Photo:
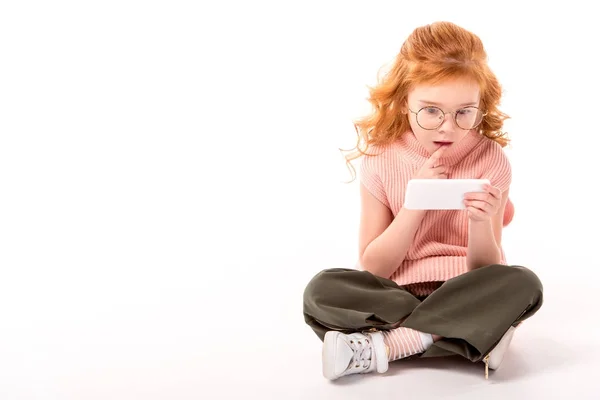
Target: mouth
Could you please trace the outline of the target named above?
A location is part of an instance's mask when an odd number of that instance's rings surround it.
[[[434,141],[434,144],[444,146],[448,146],[452,144],[454,142],[448,141]]]

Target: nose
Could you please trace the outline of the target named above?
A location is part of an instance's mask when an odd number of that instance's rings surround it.
[[[448,132],[453,132],[456,127],[454,119],[452,114],[451,113],[447,113],[444,115],[444,119],[442,123],[438,129],[439,131]]]

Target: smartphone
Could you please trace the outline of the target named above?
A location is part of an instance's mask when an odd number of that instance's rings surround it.
[[[464,202],[464,195],[469,192],[484,192],[483,186],[491,182],[487,179],[413,179],[408,182],[403,207],[408,209],[425,210],[457,210],[466,209]]]

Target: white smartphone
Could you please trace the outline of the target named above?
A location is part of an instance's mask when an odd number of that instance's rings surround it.
[[[466,208],[463,202],[465,193],[472,192],[484,192],[483,186],[491,182],[487,179],[413,179],[408,182],[403,206],[408,209],[431,210],[458,210]]]

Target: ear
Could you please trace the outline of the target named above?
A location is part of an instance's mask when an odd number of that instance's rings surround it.
[[[408,105],[406,100],[403,100],[400,104],[400,105],[399,109],[402,114],[408,114]]]

